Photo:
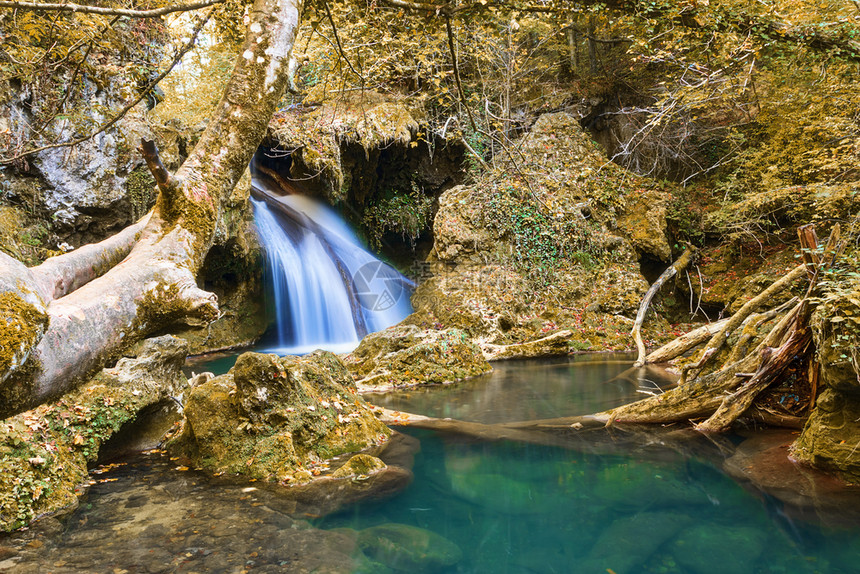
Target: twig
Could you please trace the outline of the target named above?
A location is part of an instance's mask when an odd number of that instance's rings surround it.
[[[176,12],[196,10],[224,2],[226,0],[206,0],[192,4],[169,6],[156,9],[146,10],[123,9],[66,3],[50,3],[15,1],[0,1],[0,8],[26,9],[38,11],[55,11],[89,13],[93,14],[123,16],[135,18],[153,18]]]
[[[462,87],[454,43],[453,34],[450,17],[446,15],[445,20],[448,44],[451,56],[455,79],[461,102],[465,108],[472,128],[475,133],[479,132],[471,110],[466,101],[464,91]]]
[[[125,106],[118,114],[91,133],[87,135],[68,142],[45,145],[19,154],[11,158],[0,159],[0,165],[8,165],[34,154],[49,149],[71,147],[84,142],[107,130],[121,119],[134,107],[145,98],[158,82],[168,75],[194,45],[199,34],[213,13],[213,8],[196,26],[190,39],[177,54],[167,69],[151,81],[132,102]]]
[[[352,72],[360,79],[363,85],[365,82],[363,75],[355,69],[350,61],[347,57],[343,49],[335,23],[327,1],[323,0],[323,4],[330,24],[331,25],[338,52]]]

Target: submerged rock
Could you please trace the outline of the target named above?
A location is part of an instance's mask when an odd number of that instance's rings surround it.
[[[9,418],[0,423],[0,530],[11,530],[25,525],[36,516],[70,510],[77,506],[77,495],[83,492],[82,484],[88,476],[87,465],[98,458],[101,446],[127,423],[134,421],[142,410],[181,394],[188,385],[181,371],[187,352],[187,344],[170,335],[144,341],[135,358],[123,358],[112,368],[103,370],[84,386],[66,395],[58,401]]]
[[[395,466],[385,466],[365,474],[342,476],[328,475],[313,478],[310,482],[293,486],[279,493],[281,500],[271,503],[289,515],[320,517],[347,509],[356,503],[383,500],[391,497],[405,489],[413,481],[413,474],[410,470]]]
[[[740,526],[729,526],[713,524],[697,525],[683,532],[672,542],[672,552],[678,565],[691,574],[742,574],[756,570],[755,565],[764,548],[765,536],[760,529]]]
[[[466,472],[462,473],[453,472],[448,475],[452,492],[457,496],[490,512],[496,513],[520,515],[525,514],[538,514],[547,511],[548,505],[547,498],[540,492],[533,490],[529,484],[515,480],[499,474]]]
[[[431,531],[403,524],[390,523],[362,530],[358,535],[358,545],[367,556],[397,571],[413,573],[429,573],[457,564],[462,558],[462,552],[458,546],[449,540]]]
[[[687,515],[665,512],[643,512],[635,515],[617,519],[608,526],[594,545],[589,555],[580,565],[578,571],[590,574],[603,574],[610,571],[619,574],[626,574],[643,571],[643,566],[652,555],[665,543],[670,540],[693,520]]]
[[[613,507],[627,508],[631,510],[643,508],[668,508],[701,505],[712,505],[706,493],[671,476],[671,470],[661,471],[652,465],[632,463],[608,466],[603,471],[601,480],[597,481],[592,491],[594,497]]]
[[[390,432],[376,417],[370,408],[357,394],[352,378],[340,360],[333,353],[318,351],[304,357],[244,353],[228,374],[216,377],[192,389],[185,402],[185,419],[167,445],[173,455],[188,457],[194,465],[210,471],[239,474],[252,478],[289,483],[309,481],[312,475],[307,468],[338,454],[358,451],[387,441]]]
[[[860,523],[860,486],[846,486],[842,480],[829,474],[797,464],[788,458],[789,448],[796,435],[793,431],[772,429],[758,431],[738,445],[733,455],[725,460],[723,467],[728,474],[743,484],[756,495],[763,493],[782,502],[782,512],[792,520],[817,521],[835,527]]]

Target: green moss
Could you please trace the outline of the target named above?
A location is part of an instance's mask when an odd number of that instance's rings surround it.
[[[375,457],[365,454],[359,454],[352,457],[342,466],[332,473],[332,477],[339,478],[357,475],[366,475],[372,472],[386,468],[385,462]]]
[[[156,386],[139,380],[131,384],[108,372],[102,372],[85,386],[68,394],[56,403],[43,405],[33,410],[8,418],[0,423],[0,531],[7,531],[22,527],[41,514],[58,512],[76,505],[76,494],[88,475],[88,464],[96,460],[101,446],[124,424],[133,420],[142,409],[163,399],[165,394]]]
[[[386,233],[394,233],[411,242],[414,248],[416,239],[429,228],[432,216],[433,198],[422,193],[413,182],[413,188],[411,192],[406,192],[395,190],[389,190],[370,200],[362,215],[362,223],[372,246],[378,250],[382,247],[382,239]]]
[[[20,364],[23,357],[27,355],[30,349],[38,343],[48,322],[48,315],[42,310],[24,300],[21,296],[13,292],[2,292],[0,296],[0,324],[0,374],[5,374]]]
[[[487,372],[491,369],[478,346],[470,340],[466,332],[457,329],[420,331],[416,326],[406,325],[371,334],[364,338],[358,348],[344,360],[347,365],[364,386],[395,386],[425,384],[440,384],[464,379]]]
[[[160,193],[158,201],[158,210],[167,223],[180,226],[187,231],[190,235],[194,248],[192,253],[196,258],[192,263],[192,269],[199,269],[208,250],[205,246],[210,244],[215,233],[217,224],[216,207],[212,198],[206,195],[206,191],[198,191],[190,184],[178,189],[173,189],[168,193]],[[205,182],[198,183],[205,190]],[[189,197],[189,194],[197,194],[197,197]]]

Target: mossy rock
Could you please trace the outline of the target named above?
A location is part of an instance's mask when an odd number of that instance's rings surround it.
[[[322,105],[310,111],[285,110],[276,114],[269,125],[269,140],[276,142],[283,149],[295,150],[291,155],[290,177],[318,187],[313,190],[333,204],[345,201],[350,193],[362,197],[368,193],[361,182],[356,181],[343,151],[352,144],[358,145],[368,161],[374,164],[378,161],[379,149],[390,144],[405,146],[412,142],[419,129],[419,124],[405,102],[391,100],[385,96],[364,90],[357,100]]]
[[[271,481],[305,482],[313,476],[304,468],[342,453],[354,452],[386,442],[390,432],[375,416],[369,406],[357,394],[351,375],[341,361],[332,353],[319,351],[304,357],[251,353],[242,354],[231,371],[194,388],[186,398],[185,417],[179,429],[166,445],[172,454],[189,458],[194,465],[213,472],[226,472]]]
[[[84,386],[66,395],[58,401],[6,419],[0,423],[0,530],[7,531],[24,526],[36,516],[69,511],[77,505],[77,495],[85,490],[79,488],[88,476],[88,465],[97,459],[100,447],[125,424],[134,421],[140,412],[148,407],[183,393],[188,383],[181,371],[188,349],[183,341],[169,335],[145,341],[135,358],[122,358],[114,368],[103,370]]]
[[[396,571],[414,573],[431,573],[456,564],[462,559],[462,552],[458,546],[449,540],[431,531],[403,524],[389,523],[359,531],[358,545],[368,557]]]
[[[470,187],[461,185],[445,191],[439,198],[439,208],[433,223],[434,243],[432,256],[441,261],[463,263],[481,263],[486,259],[485,254],[496,249],[496,243],[488,230],[482,227],[481,222],[483,218],[481,211],[482,206],[471,197],[473,191]]]
[[[666,212],[671,197],[669,194],[651,190],[636,194],[635,200],[629,201],[618,221],[620,227],[640,254],[649,255],[666,263],[671,262],[671,250],[666,233],[667,229]]]
[[[860,452],[857,446],[860,442],[860,383],[853,356],[858,340],[857,328],[853,318],[858,310],[857,295],[852,293],[838,297],[827,298],[817,309],[812,318],[811,323],[820,371],[820,384],[824,389],[816,400],[815,406],[800,435],[792,446],[792,456],[795,460],[833,472],[852,483],[860,484]]]
[[[366,475],[382,469],[386,468],[385,463],[380,459],[370,455],[364,454],[359,454],[350,458],[347,462],[332,473],[331,476],[335,478],[342,478],[350,476],[362,475]]]
[[[860,454],[857,447],[860,441],[860,398],[856,395],[848,395],[828,387],[818,396],[814,410],[808,419],[800,435],[791,448],[791,455],[794,460],[834,473],[854,484],[860,484]]]
[[[480,348],[470,340],[465,332],[455,329],[439,330],[431,329],[423,330],[413,325],[399,325],[367,336],[355,351],[345,358],[345,363],[358,380],[358,384],[365,388],[427,384],[439,384],[460,380],[487,372],[491,369]]]

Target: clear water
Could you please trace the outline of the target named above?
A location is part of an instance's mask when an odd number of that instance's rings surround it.
[[[299,195],[276,196],[268,193],[290,216],[270,208],[265,202],[252,199],[257,230],[266,254],[266,277],[271,286],[277,337],[270,350],[282,354],[304,354],[319,348],[339,352],[350,352],[363,336],[395,324],[411,313],[411,283],[398,272],[369,253],[346,224],[335,212],[318,200]],[[265,193],[265,182],[254,180],[255,190]]]
[[[663,370],[650,367],[633,370],[629,368],[636,357],[628,354],[582,355],[554,360],[535,360],[494,363],[493,372],[452,385],[407,389],[390,393],[365,395],[367,400],[379,406],[441,418],[449,417],[454,419],[485,423],[498,423],[544,419],[599,412],[667,388],[674,382]]]
[[[406,429],[422,444],[415,458],[415,481],[404,492],[383,502],[354,506],[336,515],[320,518],[292,515],[278,494],[252,485],[236,485],[205,478],[157,454],[141,455],[100,475],[79,510],[64,524],[49,524],[46,533],[27,532],[0,543],[0,570],[23,572],[269,572],[613,573],[857,573],[860,562],[860,529],[850,523],[858,506],[850,499],[835,510],[826,510],[824,498],[803,518],[782,501],[730,479],[723,471],[723,460],[743,438],[712,442],[705,438],[676,440],[666,433],[637,434],[599,431],[576,439],[560,434],[556,445],[480,441],[469,437]],[[627,370],[627,363],[611,358],[584,357],[569,361],[506,363],[486,378],[426,391],[403,392],[386,398],[387,404],[410,411],[455,416],[490,423],[514,419],[582,414],[636,397],[642,380],[613,378]],[[389,553],[390,570],[370,561],[355,544],[356,532],[391,522],[433,531],[456,545],[462,554],[457,564],[426,570]]]

